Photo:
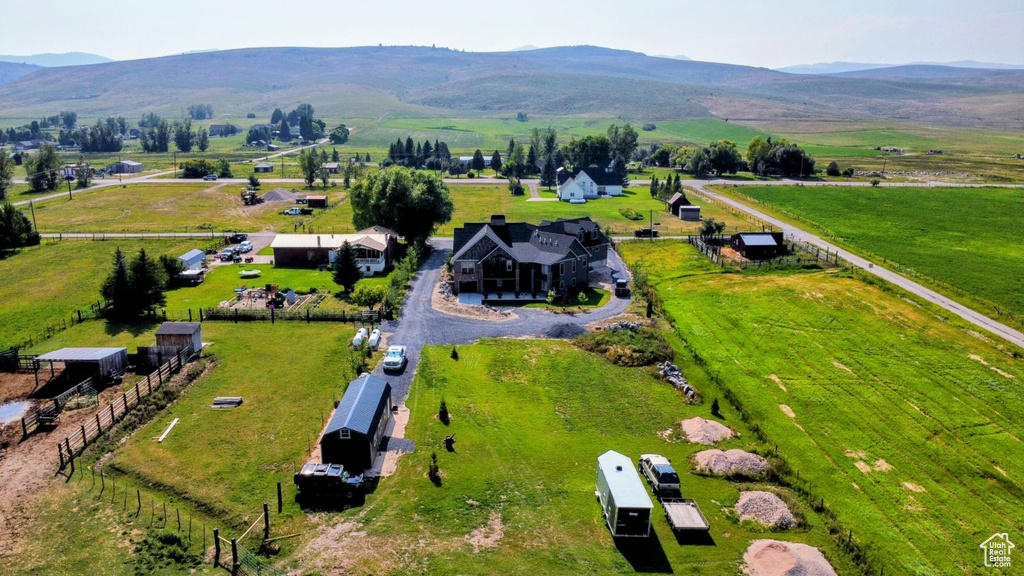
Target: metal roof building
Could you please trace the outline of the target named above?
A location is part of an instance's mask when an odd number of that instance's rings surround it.
[[[602,513],[611,532],[614,537],[645,537],[649,535],[651,514],[653,505],[645,485],[628,457],[615,451],[609,451],[598,457],[597,478],[597,493],[602,509]]]
[[[741,233],[733,235],[730,242],[731,247],[747,259],[754,260],[768,260],[784,254],[787,250],[782,232],[763,232],[761,233]]]
[[[107,377],[117,374],[123,374],[128,365],[127,348],[118,347],[96,348],[64,348],[38,356],[35,360],[52,363],[59,362],[64,364],[67,370],[84,373],[92,376]]]
[[[342,464],[346,469],[355,474],[372,467],[379,453],[380,446],[392,415],[391,385],[381,378],[365,373],[351,382],[327,425],[320,441],[321,457],[324,463]]]
[[[186,270],[201,270],[205,259],[205,254],[202,250],[194,249],[179,256],[178,259],[184,263]]]

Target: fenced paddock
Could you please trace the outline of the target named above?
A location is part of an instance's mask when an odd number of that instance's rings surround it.
[[[135,384],[105,408],[98,411],[92,419],[80,425],[78,429],[57,444],[60,472],[70,463],[74,472],[74,458],[86,448],[91,441],[99,437],[104,431],[108,431],[144,398],[157,390],[198,353],[188,347],[171,358],[155,371],[144,378],[137,380]]]

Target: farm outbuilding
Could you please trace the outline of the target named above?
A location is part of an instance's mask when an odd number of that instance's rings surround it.
[[[730,243],[731,247],[742,256],[750,260],[769,260],[785,254],[786,248],[782,232],[763,232],[761,233],[743,233],[732,235]]]
[[[205,259],[205,254],[202,250],[194,249],[185,253],[178,257],[178,260],[184,264],[186,270],[202,270]]]
[[[327,195],[323,194],[310,194],[306,196],[307,206],[310,208],[314,208],[323,209],[328,207],[328,199]]]
[[[200,351],[202,347],[201,324],[197,322],[164,322],[156,333],[156,343],[158,347],[173,347],[179,350],[190,348],[194,352]]]
[[[274,170],[274,165],[268,162],[265,162],[254,165],[254,173],[272,173]]]
[[[107,167],[107,172],[113,174],[140,173],[143,171],[143,164],[139,162],[127,160],[123,160],[112,164]]]
[[[598,457],[597,480],[597,493],[602,509],[602,513],[613,537],[649,537],[651,516],[653,505],[645,485],[628,457],[615,451],[609,451]]]
[[[674,194],[667,202],[667,209],[670,213],[684,221],[700,221],[700,207],[691,204],[683,192],[679,192]]]
[[[90,377],[99,378],[111,378],[123,375],[127,368],[128,364],[127,348],[119,347],[96,347],[94,348],[64,348],[38,356],[36,360],[40,362],[63,363],[65,367],[65,373],[70,373],[74,379],[82,379]]]
[[[381,378],[365,373],[350,383],[328,424],[320,441],[321,458],[324,463],[341,464],[354,475],[372,467],[379,453],[384,434],[390,421],[393,407],[390,384]]]

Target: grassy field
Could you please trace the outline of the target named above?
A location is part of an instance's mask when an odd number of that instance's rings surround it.
[[[168,291],[166,309],[177,316],[191,308],[196,316],[200,308],[216,307],[220,302],[233,299],[236,295],[233,289],[245,286],[263,286],[267,284],[277,284],[282,290],[290,288],[304,293],[314,289],[320,292],[336,291],[339,287],[334,283],[330,272],[311,269],[278,268],[268,264],[228,264],[215,267],[206,276],[204,282],[196,286],[185,286]],[[237,274],[243,269],[258,269],[262,272],[258,278],[243,279]]]
[[[35,209],[39,230],[44,232],[139,232],[264,231],[269,230],[292,231],[297,224],[311,221],[314,216],[288,216],[280,214],[291,203],[267,203],[254,206],[243,206],[239,195],[240,185],[210,184],[142,184],[100,189],[76,195],[72,200],[61,198],[39,204]],[[329,202],[336,202],[344,197],[344,192],[329,192]],[[262,192],[268,192],[272,186],[264,186]]]
[[[1024,255],[1008,239],[1024,234],[1024,222],[1020,217],[1024,199],[1024,190],[997,188],[872,188],[745,187],[722,190],[730,194],[746,196],[794,220],[807,223],[855,251],[873,255],[889,267],[895,261],[901,269],[923,275],[951,288],[955,298],[968,297],[972,306],[981,303],[985,314],[1013,313],[1019,323],[1024,321]]]
[[[714,272],[692,247],[674,241],[654,244],[632,243],[620,247],[627,262],[643,261],[678,333],[735,394],[786,459],[837,514],[858,541],[869,544],[871,557],[890,574],[982,574],[978,545],[992,533],[1021,525],[1019,478],[1024,477],[1024,449],[1018,436],[1024,421],[1024,394],[1017,384],[1024,376],[1024,361],[947,313],[841,273],[735,274]]]
[[[622,197],[592,201],[582,205],[573,205],[563,202],[545,202],[527,201],[529,194],[518,197],[511,196],[504,184],[448,185],[456,209],[451,222],[438,228],[436,236],[451,236],[455,228],[467,222],[488,221],[491,214],[503,213],[511,220],[538,223],[543,219],[570,218],[589,216],[600,224],[605,230],[617,235],[632,235],[633,229],[649,226],[648,212],[653,209],[656,226],[663,235],[696,233],[700,223],[682,221],[665,212],[665,203],[651,198],[646,188],[642,187],[627,190]],[[350,205],[346,202],[317,217],[311,224],[315,229],[327,232],[353,232]],[[749,230],[752,225],[716,206],[705,203],[702,207],[702,217],[725,221],[729,230]],[[619,209],[631,209],[643,215],[645,219],[641,221],[629,220],[620,213]],[[554,198],[554,194],[541,188],[541,197]]]
[[[66,240],[60,242],[44,241],[43,245],[22,249],[0,261],[0,299],[0,348],[36,337],[48,326],[71,320],[71,316],[77,309],[86,308],[100,299],[99,291],[111,264],[114,251],[118,246],[127,254],[136,253],[140,247],[145,247],[150,254],[155,256],[165,253],[176,256],[191,248],[194,241],[142,241],[138,240],[92,241]]]
[[[427,347],[408,404],[411,414],[406,436],[416,442],[416,451],[402,457],[396,476],[384,480],[362,510],[330,517],[328,523],[349,522],[348,537],[317,536],[311,548],[335,553],[323,572],[510,574],[594,574],[656,572],[736,574],[746,546],[765,532],[727,518],[721,509],[736,502],[740,487],[725,480],[687,474],[687,457],[700,448],[679,441],[667,442],[658,433],[693,415],[707,416],[707,407],[687,406],[677,391],[653,378],[646,369],[620,368],[564,342],[505,341],[459,347],[459,361],[450,360],[448,347]],[[655,535],[649,541],[615,544],[603,522],[594,493],[596,457],[611,448],[636,459],[643,452],[659,452],[673,459],[681,473],[684,493],[698,500],[711,525],[711,541],[700,545],[676,542],[656,502],[652,516]],[[833,558],[841,574],[852,573],[812,511],[807,510],[811,528],[768,536],[813,544]],[[503,533],[492,545],[475,552],[470,540],[474,532],[488,534],[497,527]],[[443,483],[437,488],[425,477],[432,451],[437,453]],[[453,418],[447,427],[435,417],[441,399],[445,400]],[[456,433],[455,453],[445,452],[441,439]],[[727,447],[752,447],[744,437],[728,441]],[[320,533],[335,533],[324,526]]]

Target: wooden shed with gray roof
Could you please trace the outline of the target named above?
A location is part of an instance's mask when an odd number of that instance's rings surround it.
[[[393,407],[390,384],[382,378],[364,373],[350,383],[323,433],[320,444],[322,462],[343,465],[351,474],[357,474],[372,467],[379,453],[386,429],[391,420]]]

